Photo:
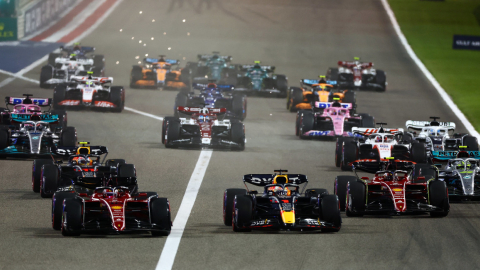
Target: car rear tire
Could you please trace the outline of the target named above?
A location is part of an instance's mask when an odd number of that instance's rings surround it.
[[[375,128],[375,121],[374,117],[369,115],[364,115],[366,116],[362,116],[362,127],[371,128]]]
[[[77,196],[74,192],[62,191],[60,192],[55,192],[52,199],[52,228],[55,230],[61,230],[62,224],[63,203],[65,199],[74,198]]]
[[[411,159],[413,162],[420,163],[427,163],[427,151],[424,143],[412,143],[411,150]]]
[[[339,201],[336,195],[325,195],[321,200],[321,215],[320,220],[330,223],[334,224],[334,228],[321,228],[322,232],[337,232],[340,230],[342,221],[341,218],[339,206]]]
[[[335,157],[335,165],[336,167],[340,167],[342,158],[343,147],[344,137],[338,137],[336,140]]]
[[[246,232],[251,231],[251,229],[242,227],[251,222],[252,216],[252,205],[253,205],[251,196],[247,195],[235,195],[234,210],[232,224],[234,232]]]
[[[299,134],[300,139],[306,139],[310,137],[303,135],[307,132],[314,129],[314,116],[313,112],[309,111],[305,111],[302,116],[300,121],[300,125]]]
[[[429,184],[429,197],[430,205],[438,207],[442,209],[441,211],[430,212],[430,216],[433,217],[444,217],[448,215],[450,206],[448,196],[446,183],[443,181],[435,180],[437,181],[431,181]]]
[[[61,230],[63,236],[78,236],[81,234],[82,222],[82,202],[78,199],[73,198],[69,198],[64,200],[62,216],[62,223]]]
[[[118,166],[118,177],[124,178],[126,177],[130,177],[135,178],[136,176],[136,170],[134,165],[132,164],[122,164]]]
[[[57,189],[59,182],[59,172],[57,166],[56,166],[52,164],[46,164],[42,166],[41,173],[40,194],[42,198],[51,198]]]
[[[479,151],[479,147],[477,138],[472,136],[466,136],[463,138],[463,142],[462,144],[463,146],[467,146],[466,150],[469,151]]]
[[[53,163],[51,159],[36,159],[33,161],[32,172],[32,186],[33,192],[38,193],[40,192],[41,181],[42,173],[42,166],[45,165],[49,164],[53,165]]]
[[[234,95],[232,101],[232,111],[237,118],[243,121],[245,119],[246,115],[246,97],[243,95]]]
[[[350,181],[348,184],[346,199],[347,199],[346,210],[346,215],[349,217],[359,217],[363,216],[363,212],[365,211],[365,186],[362,182],[356,181]]]
[[[291,90],[291,94],[290,98],[289,107],[286,109],[289,109],[290,112],[294,112],[298,110],[297,109],[296,106],[299,104],[304,102],[304,100],[303,89],[296,87],[292,87]]]
[[[351,171],[352,169],[350,165],[348,164],[358,159],[358,148],[354,140],[350,138],[344,138],[344,144],[343,148],[341,164],[340,166],[342,171]]]
[[[176,147],[171,143],[174,141],[179,139],[180,135],[180,126],[181,128],[180,121],[177,119],[173,119],[167,122],[167,128],[166,132],[167,136],[165,140],[165,147],[168,148],[172,148]]]
[[[51,84],[47,84],[46,82],[51,79],[53,78],[54,71],[54,67],[49,65],[45,66],[44,65],[41,69],[40,78],[40,87],[43,88],[51,88],[52,86]]]
[[[66,92],[66,85],[60,84],[55,87],[53,95],[53,99],[52,104],[53,102],[53,108],[59,110],[64,110],[65,106],[59,105],[59,103],[65,100]]]
[[[353,176],[341,175],[343,176],[337,176],[335,180],[334,189],[335,195],[337,195],[339,200],[339,203],[340,211],[345,211],[346,203],[347,187],[350,182],[357,181],[357,177]]]
[[[245,149],[245,133],[244,124],[240,122],[232,122],[231,125],[231,141],[235,142],[235,143],[239,144],[239,147],[236,149],[242,151]]]
[[[60,145],[66,147],[75,147],[77,142],[77,136],[75,127],[67,127],[62,130],[61,137]]]
[[[94,55],[93,60],[94,60],[94,64],[95,68],[103,69],[105,66],[105,59],[104,55]]]
[[[311,189],[307,189],[305,192],[305,196],[308,197],[313,197],[320,196],[322,197],[329,194],[328,190],[323,188],[313,188]]]
[[[7,130],[1,129],[0,130],[0,149],[4,149],[8,147],[9,145],[9,134]]]
[[[105,162],[105,166],[110,167],[118,167],[120,165],[126,164],[126,163],[125,159],[110,159]]]
[[[60,53],[50,53],[48,59],[48,64],[52,66],[55,66],[56,63],[55,62],[56,58],[60,57],[63,55]]]
[[[130,87],[133,88],[137,88],[138,86],[136,84],[137,81],[142,79],[143,77],[142,67],[140,66],[133,66],[131,71],[130,82]]]
[[[122,112],[124,108],[125,104],[125,91],[123,87],[119,86],[112,86],[110,89],[110,102],[112,102],[116,107],[111,110],[114,112]]]
[[[239,195],[244,195],[247,193],[246,189],[226,189],[224,193],[223,204],[223,217],[224,225],[227,226],[232,226],[232,218],[233,208],[235,196]]]
[[[375,79],[376,83],[380,85],[380,89],[379,87],[377,90],[382,92],[386,91],[386,75],[384,71],[380,70],[376,70],[376,74]]]
[[[284,75],[276,75],[275,86],[276,84],[276,89],[280,91],[282,93],[278,94],[278,97],[283,98],[284,98],[287,96],[288,86],[288,81],[286,76]]]
[[[167,127],[169,122],[174,121],[175,121],[176,117],[173,117],[169,116],[164,118],[162,124],[162,136],[161,140],[162,144],[165,144],[165,140],[167,133]]]
[[[172,225],[171,218],[170,207],[169,202],[167,198],[153,198],[150,205],[151,222],[162,228],[162,230],[155,231],[151,230],[152,236],[167,236],[170,234]]]

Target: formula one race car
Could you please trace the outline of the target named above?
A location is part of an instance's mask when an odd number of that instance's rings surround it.
[[[53,105],[55,109],[78,108],[88,108],[107,109],[116,112],[120,112],[123,110],[125,102],[125,89],[121,86],[111,86],[106,84],[113,83],[113,77],[76,76],[72,76],[71,81],[67,84],[58,85],[54,90],[53,101]]]
[[[255,61],[255,65],[245,65],[241,66],[242,74],[238,74],[237,83],[235,87],[235,91],[243,91],[249,94],[254,94],[275,95],[279,97],[286,97],[288,89],[288,78],[284,75],[274,74],[275,68],[274,66],[261,66],[259,61]]]
[[[44,158],[50,158],[52,153],[52,148],[56,146],[75,146],[77,139],[75,127],[67,127],[66,113],[63,111],[47,111],[42,113],[40,106],[50,106],[51,99],[30,98],[31,95],[26,95],[26,98],[6,97],[7,109],[1,113],[2,127],[0,130],[0,157],[14,157],[27,158],[31,157]],[[14,105],[12,111],[8,110],[8,105]]]
[[[57,58],[67,58],[73,54],[79,59],[92,59],[94,67],[96,68],[99,73],[103,73],[105,65],[105,59],[103,55],[91,54],[95,52],[95,47],[87,46],[81,46],[78,42],[71,46],[60,46],[60,53],[50,53],[48,59],[48,64],[54,66]]]
[[[352,163],[357,178],[335,183],[335,191],[340,201],[345,201],[345,207],[346,215],[350,217],[358,217],[367,214],[388,214],[392,215],[415,214],[429,213],[431,217],[444,217],[448,215],[450,208],[446,183],[435,178],[426,179],[424,176],[415,176],[415,163],[407,161],[395,160],[391,157],[387,159],[377,160],[358,160]],[[357,170],[376,173],[373,178],[365,177],[358,177]]]
[[[458,155],[463,157],[448,160],[448,161],[444,169],[439,171],[439,179],[446,182],[448,189],[448,193],[450,200],[480,200],[480,161],[476,159],[470,158],[468,152],[461,151]]]
[[[337,99],[335,102],[315,102],[315,108],[320,109],[319,111],[309,110],[302,110],[297,113],[296,126],[296,135],[303,139],[318,137],[319,138],[329,138],[341,136],[346,137],[351,137],[356,135],[351,131],[353,127],[374,127],[375,123],[373,117],[367,114],[357,115],[351,115],[352,103],[339,103]]]
[[[159,58],[144,58],[142,65],[134,65],[131,71],[130,82],[130,88],[147,87],[152,87],[154,88],[163,87],[163,89],[184,89],[188,88],[190,77],[189,69],[174,68],[174,66],[178,66],[180,60],[166,59],[164,55],[160,55]]]
[[[42,67],[40,77],[40,88],[52,88],[59,84],[65,83],[69,81],[71,76],[86,76],[88,71],[91,71],[94,76],[104,76],[105,72],[105,61],[103,55],[86,56],[86,53],[94,51],[94,47],[82,47],[85,49],[75,50],[69,47],[61,49],[65,52],[73,52],[68,56],[63,53],[59,54],[55,53],[51,53],[49,56],[48,64]]]
[[[49,160],[34,160],[32,174],[32,184],[34,192],[39,192],[44,199],[52,196],[58,188],[80,184],[87,188],[84,192],[88,192],[89,188],[92,192],[100,182],[104,181],[109,184],[115,181],[114,177],[136,177],[135,168],[133,164],[125,164],[125,160],[106,160],[108,149],[104,146],[89,146],[87,142],[80,142],[79,146],[61,147],[53,147],[52,153],[63,158],[69,158],[65,165],[62,160],[57,161]],[[132,184],[128,185],[132,192],[137,192],[136,182]],[[102,160],[101,155],[105,155]],[[123,182],[122,186],[127,185]]]
[[[245,96],[241,93],[234,93],[232,85],[218,85],[214,83],[204,84],[193,84],[193,89],[200,90],[199,96],[192,92],[188,92],[184,91],[177,94],[174,109],[175,116],[178,116],[177,107],[194,107],[217,108],[226,108],[227,110],[225,117],[227,119],[233,119],[244,120],[246,116],[247,100]]]
[[[349,138],[342,138],[337,140],[335,156],[335,164],[343,170],[351,170],[350,163],[358,159],[368,159],[379,160],[388,157],[393,157],[399,160],[407,160],[419,163],[426,163],[430,160],[424,143],[415,141],[405,134],[401,128],[397,129],[386,128],[382,127],[387,123],[377,123],[381,127],[377,129],[373,128],[352,128],[352,133],[360,136]]]
[[[354,113],[356,108],[356,98],[355,92],[348,90],[340,90],[335,88],[336,84],[336,81],[326,81],[322,75],[320,80],[303,79],[300,81],[302,88],[296,87],[291,87],[287,97],[287,109],[293,112],[303,109],[310,109],[314,108],[314,103],[318,101],[321,102],[333,102],[334,98],[338,98],[340,103],[351,103]]]
[[[301,231],[318,230],[325,232],[338,232],[341,227],[341,219],[338,198],[334,195],[329,195],[326,189],[306,189],[306,184],[300,192],[300,185],[308,182],[307,176],[299,174],[287,174],[287,170],[275,170],[275,174],[252,174],[244,175],[243,180],[247,189],[228,189],[224,191],[223,210],[223,218],[225,226],[232,226],[234,231],[249,231],[256,229],[297,230]],[[259,194],[254,190],[249,190],[246,183],[258,186],[264,187],[263,193]]]
[[[213,55],[198,55],[198,63],[191,62],[187,63],[186,67],[190,72],[192,77],[192,81],[195,83],[205,84],[212,80],[219,83],[226,83],[222,82],[225,78],[229,76],[236,75],[235,70],[231,68],[230,62],[232,61],[232,57],[219,55],[219,52],[213,52]]]
[[[337,81],[337,84],[340,89],[371,89],[379,91],[385,91],[387,86],[386,75],[385,71],[373,69],[373,62],[366,63],[364,62],[360,62],[360,58],[356,57],[355,56],[354,61],[338,61],[338,68],[329,68],[327,72],[327,79],[333,81]]]
[[[114,234],[142,232],[151,232],[152,236],[169,236],[172,224],[171,219],[170,205],[167,198],[159,198],[156,192],[149,192],[133,193],[126,187],[119,186],[115,187],[107,186],[96,188],[92,194],[82,193],[78,193],[74,191],[56,192],[54,204],[60,204],[54,211],[59,208],[58,213],[54,213],[52,217],[53,225],[59,224],[62,232],[62,236],[76,236],[87,233],[110,233]],[[57,222],[56,218],[57,216],[61,216]]]
[[[452,158],[455,158],[459,152],[459,147],[462,146],[462,151],[468,151],[471,157],[480,159],[480,155],[478,141],[476,137],[467,134],[453,133],[456,126],[454,122],[440,122],[436,120],[440,117],[430,117],[434,121],[415,121],[409,120],[406,122],[406,126],[409,131],[413,131],[410,135],[415,140],[425,144],[430,155],[434,161],[445,161]]]
[[[189,118],[167,117],[164,118],[162,128],[162,142],[167,148],[186,147],[201,147],[224,148],[235,150],[244,150],[246,141],[244,124],[237,120],[233,120],[225,119],[221,120],[217,117],[223,115],[227,112],[226,108],[212,108],[178,107],[177,110],[180,114],[186,114],[191,116]]]

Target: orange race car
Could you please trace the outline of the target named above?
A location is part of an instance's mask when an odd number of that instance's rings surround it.
[[[130,86],[131,88],[146,87],[150,87],[154,88],[163,87],[163,89],[184,89],[188,87],[190,79],[189,69],[172,68],[179,64],[179,60],[165,59],[162,54],[159,58],[146,58],[143,60],[143,64],[133,66],[131,73]]]
[[[336,84],[336,81],[326,81],[324,76],[320,76],[320,80],[302,79],[300,82],[302,87],[291,87],[287,97],[287,109],[293,112],[304,109],[312,109],[315,102],[333,102],[334,98],[339,98],[339,102],[344,103],[352,103],[352,108],[355,109],[355,104],[356,100],[354,92],[349,90],[340,90],[335,88]]]

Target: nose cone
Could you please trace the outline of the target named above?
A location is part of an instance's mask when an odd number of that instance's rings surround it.
[[[282,211],[281,213],[283,222],[286,224],[294,224],[295,222],[295,213],[292,211]]]

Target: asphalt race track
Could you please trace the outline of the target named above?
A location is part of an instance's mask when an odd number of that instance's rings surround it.
[[[406,53],[396,35],[379,0],[242,0],[144,0],[140,1],[124,0],[94,32],[81,41],[83,45],[91,45],[106,56],[106,74],[115,78],[115,85],[123,85],[127,88],[126,106],[162,117],[172,115],[176,91],[129,89],[130,67],[137,62],[134,56],[165,54],[169,57],[194,61],[197,54],[218,51],[225,55],[232,55],[235,63],[251,63],[256,59],[267,65],[276,65],[278,74],[287,74],[290,85],[297,86],[300,78],[315,78],[340,60],[349,60],[356,56],[375,63],[375,67],[386,71],[389,85],[386,93],[362,92],[357,94],[358,111],[373,114],[378,122],[386,122],[393,127],[404,127],[406,120],[426,120],[430,116],[439,116],[444,121],[456,121],[459,133],[466,131]],[[268,173],[280,168],[309,176],[309,187],[328,188],[332,193],[334,177],[343,173],[334,165],[334,141],[302,141],[294,136],[294,114],[286,111],[285,100],[250,97],[248,101],[248,115],[246,121],[247,146],[244,152],[214,151],[182,238],[173,267],[179,269],[472,269],[480,268],[480,204],[453,204],[448,218],[436,219],[425,216],[347,218],[343,215],[342,230],[338,233],[260,232],[236,233],[222,223],[222,195],[226,188],[243,187],[242,176],[249,173]],[[2,175],[0,190],[0,269],[155,269],[166,239],[145,235],[105,236],[99,235],[83,235],[77,238],[66,238],[51,228],[51,200],[42,198],[31,190],[31,161],[3,160],[0,164]],[[111,158],[123,158],[136,165],[140,189],[144,191],[157,191],[160,196],[168,197],[175,217],[199,155],[199,150],[165,149],[160,140],[161,121],[124,110],[121,114],[75,111],[68,114],[69,125],[76,126],[79,140],[108,146]],[[0,89],[1,96],[30,93],[40,97],[52,97],[52,90],[42,89],[30,82],[17,79]],[[39,80],[39,66],[24,76]],[[0,81],[8,77],[0,74]]]

